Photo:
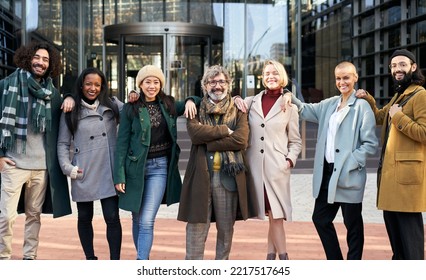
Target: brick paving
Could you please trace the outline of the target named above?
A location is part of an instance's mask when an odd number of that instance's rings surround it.
[[[291,178],[293,213],[293,222],[285,222],[289,257],[293,260],[324,260],[325,256],[319,239],[311,220],[311,216],[314,203],[311,192],[312,174],[292,174]],[[75,203],[73,203],[73,214],[65,217],[54,219],[49,215],[43,215],[38,256],[39,260],[81,260],[85,258],[80,244],[77,232],[77,221]],[[374,173],[368,173],[363,205],[363,215],[365,226],[365,243],[363,259],[368,260],[389,260],[391,256],[391,251],[381,212],[375,208],[376,192],[376,177]],[[176,220],[178,205],[176,204],[169,207],[161,207],[156,221],[154,241],[150,259],[157,260],[183,260],[185,255],[185,223]],[[266,255],[266,241],[268,222],[254,219],[236,222],[232,249],[230,258],[236,260],[264,260]],[[94,229],[95,233],[95,252],[99,259],[105,260],[109,259],[108,250],[105,234],[105,226],[98,201],[95,205]],[[123,238],[121,259],[126,260],[134,260],[136,256],[131,234],[131,220],[129,212],[121,211],[120,215],[123,229]],[[13,253],[12,258],[18,260],[22,259],[23,226],[24,216],[20,214],[14,226]],[[214,259],[215,245],[215,224],[212,224],[206,245],[205,259],[210,260]],[[346,233],[340,212],[336,218],[335,224],[344,256],[347,250],[345,238]]]
[[[43,216],[38,256],[38,260],[83,260],[84,256],[78,239],[75,216],[71,216],[54,219],[49,216]],[[266,239],[268,222],[257,220],[249,220],[236,222],[233,245],[230,258],[236,260],[264,260],[266,253]],[[185,253],[185,223],[172,219],[158,218],[155,225],[155,236],[151,256],[152,260],[183,260]],[[320,241],[314,227],[311,222],[285,222],[289,255],[292,260],[324,260],[325,258]],[[391,258],[391,253],[384,225],[370,223],[365,225],[365,244],[363,260],[387,260]],[[108,260],[108,247],[105,236],[105,226],[101,216],[95,216],[94,221],[95,239],[95,251],[99,259]],[[131,235],[131,217],[122,218],[123,235],[122,252],[121,256],[123,260],[135,260],[135,252]],[[13,252],[13,259],[22,259],[23,223],[25,218],[21,215],[17,220],[14,227]],[[215,228],[213,223],[206,245],[205,259],[210,260],[214,259],[215,243]],[[345,242],[345,230],[343,224],[339,222],[336,225],[343,252],[348,251]]]

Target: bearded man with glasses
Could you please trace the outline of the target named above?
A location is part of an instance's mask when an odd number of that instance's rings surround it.
[[[424,226],[422,212],[426,212],[426,91],[423,86],[425,79],[417,63],[414,54],[405,49],[401,49],[394,52],[390,58],[389,66],[394,83],[395,94],[389,103],[379,110],[376,106],[374,97],[363,90],[357,91],[357,97],[365,98],[371,106],[374,112],[377,125],[382,125],[381,139],[382,143],[382,152],[379,164],[377,181],[378,185],[377,202],[377,207],[383,211],[383,216],[393,253],[392,259],[399,260],[424,260]]]
[[[246,171],[245,150],[248,144],[249,131],[247,114],[238,110],[230,94],[230,87],[231,79],[228,73],[223,67],[216,65],[207,69],[201,81],[204,95],[198,110],[197,118],[187,120],[187,130],[192,142],[190,156],[183,183],[179,208],[178,220],[187,222],[186,231],[186,259],[193,260],[200,260],[204,258],[205,243],[207,238],[211,222],[215,222],[217,230],[216,251],[215,260],[225,260],[229,259],[234,229],[235,220],[244,220],[256,216],[257,212],[254,208],[254,190],[250,191],[246,186]]]

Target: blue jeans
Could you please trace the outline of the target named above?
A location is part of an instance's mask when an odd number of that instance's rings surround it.
[[[165,192],[167,181],[167,157],[161,157],[147,160],[145,167],[144,189],[142,197],[142,201],[139,213],[132,212],[132,231],[134,243],[137,250],[137,260],[148,260],[153,241],[153,236],[154,222]]]

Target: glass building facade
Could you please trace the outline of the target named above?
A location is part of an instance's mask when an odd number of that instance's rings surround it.
[[[123,98],[128,90],[134,88],[134,78],[138,70],[145,64],[156,64],[165,71],[167,82],[166,92],[180,99],[193,93],[195,81],[208,65],[221,64],[228,69],[234,80],[232,86],[233,94],[254,95],[262,90],[261,71],[265,60],[274,59],[284,63],[292,82],[290,88],[309,102],[315,102],[338,93],[334,81],[334,66],[344,59],[353,62],[358,69],[360,77],[358,84],[374,94],[379,103],[386,102],[393,94],[390,88],[389,57],[396,48],[407,48],[416,55],[420,67],[426,68],[426,0],[403,0],[399,1],[371,0],[244,0],[237,1],[188,0],[2,0],[0,6],[0,79],[6,76],[14,70],[13,59],[14,51],[21,45],[33,40],[47,40],[56,46],[62,53],[63,73],[55,83],[64,91],[69,91],[80,71],[89,66],[98,67],[107,75],[111,92]]]

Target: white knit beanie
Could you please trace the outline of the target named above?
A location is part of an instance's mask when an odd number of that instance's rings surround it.
[[[153,65],[147,65],[142,68],[139,71],[136,78],[136,85],[138,89],[140,85],[144,79],[151,76],[159,79],[161,83],[161,87],[162,89],[165,85],[165,77],[161,69]]]

